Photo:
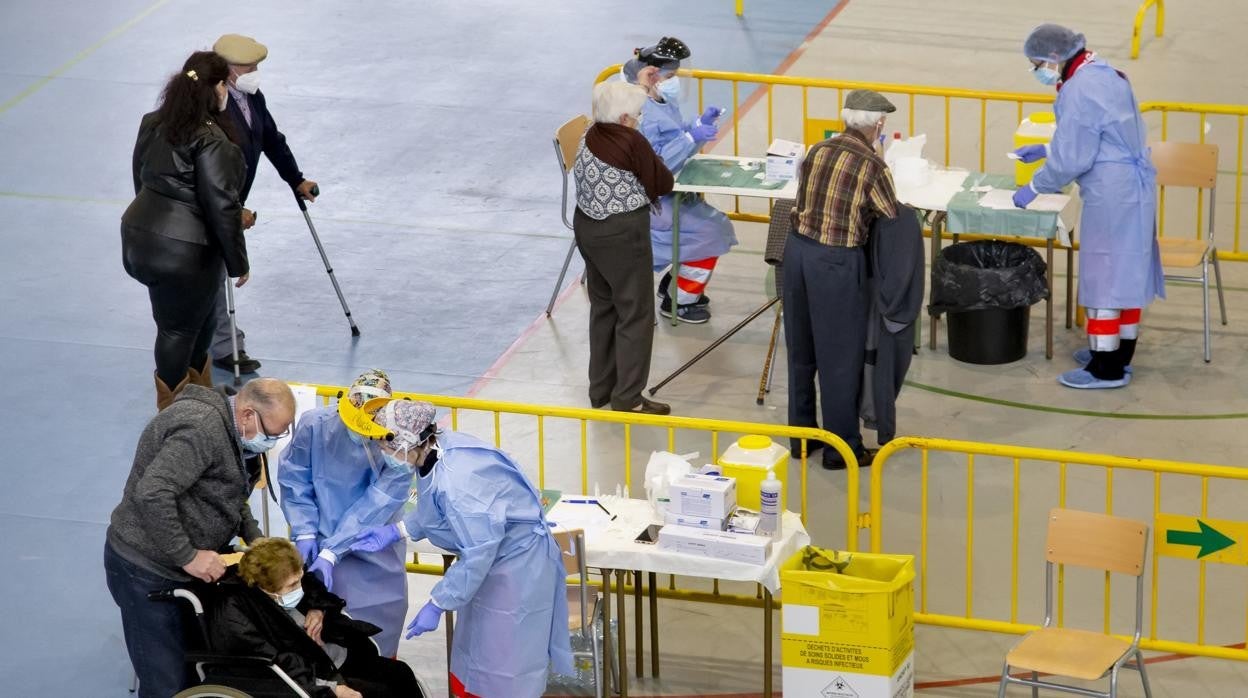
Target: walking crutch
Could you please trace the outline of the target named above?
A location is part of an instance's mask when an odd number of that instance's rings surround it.
[[[308,212],[306,202],[298,193],[294,192],[297,204],[302,212],[310,232],[341,305],[345,315],[350,325],[352,337],[358,337],[361,333],[353,318],[350,310],[336,278],[323,246]],[[319,187],[313,187],[311,191],[312,196],[320,196]]]
[[[227,275],[224,282],[225,286],[227,309],[227,313],[229,318],[231,343],[232,348],[233,384],[236,386],[240,385],[241,379],[239,365],[239,353],[236,320],[235,316],[236,312],[233,290],[233,280]]]

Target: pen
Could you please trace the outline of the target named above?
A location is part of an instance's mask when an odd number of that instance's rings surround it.
[[[592,502],[595,504],[611,518],[609,519],[613,521],[616,519],[616,515],[611,514],[599,501]]]
[[[583,504],[595,504],[598,502],[596,500],[582,499],[564,499],[560,500],[566,503]]]

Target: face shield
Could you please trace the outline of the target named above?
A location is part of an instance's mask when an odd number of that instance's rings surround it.
[[[690,62],[691,53],[684,43],[673,37],[664,37],[653,46],[635,50],[635,57],[626,64],[623,71],[627,80],[630,74],[634,76],[630,81],[645,87],[652,98],[667,102],[688,103],[693,93],[693,81],[688,78],[682,78],[676,74],[678,70],[690,70],[692,66]]]

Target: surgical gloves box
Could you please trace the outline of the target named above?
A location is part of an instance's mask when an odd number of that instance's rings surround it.
[[[801,163],[805,156],[806,148],[804,144],[780,139],[774,139],[768,148],[765,169],[765,176],[767,180],[776,181],[785,181],[797,179],[799,174]]]
[[[665,522],[667,525],[688,526],[708,530],[725,530],[727,524],[727,520],[710,517],[699,516],[677,513],[678,512],[667,511],[665,515]]]
[[[666,525],[659,531],[659,548],[680,553],[757,565],[765,564],[770,552],[771,538],[754,535],[708,530],[686,526]]]
[[[730,516],[736,504],[736,482],[734,478],[717,475],[707,475],[691,473],[676,479],[670,486],[670,495],[669,512],[690,516],[723,520]]]

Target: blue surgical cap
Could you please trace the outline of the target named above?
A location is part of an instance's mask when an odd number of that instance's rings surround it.
[[[1059,63],[1069,60],[1086,47],[1086,41],[1084,35],[1055,24],[1044,24],[1035,28],[1025,41],[1024,50],[1026,57],[1032,60]]]

